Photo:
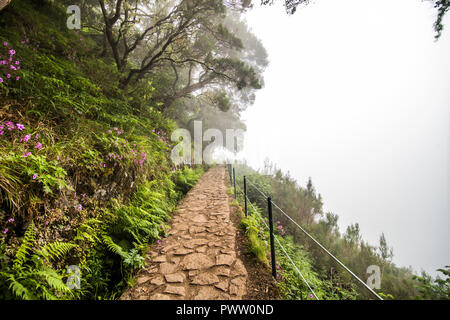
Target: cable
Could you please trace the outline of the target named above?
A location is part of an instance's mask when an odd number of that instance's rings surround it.
[[[276,203],[272,201],[272,204],[282,213],[290,220],[305,234],[312,240],[323,250],[331,257],[349,273],[362,284],[363,284],[365,288],[369,290],[372,294],[380,300],[384,300],[377,293],[364,282],[357,276],[339,260],[332,254],[322,245],[315,239],[305,230],[295,221],[280,208]],[[268,197],[252,183],[247,180],[247,181],[251,185],[259,192],[265,197]]]
[[[304,282],[317,300],[320,300],[317,296],[314,291],[311,287],[308,282],[304,277],[285,249],[277,237],[274,237],[274,238],[282,250],[293,266]],[[239,187],[237,184],[237,188],[241,191],[245,198],[247,198],[248,202],[257,213],[257,210],[252,203]],[[270,229],[265,222],[262,217],[259,217],[259,215],[256,215],[265,226],[269,231]]]

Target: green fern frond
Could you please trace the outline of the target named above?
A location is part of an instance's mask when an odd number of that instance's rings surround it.
[[[46,260],[48,263],[52,260],[57,260],[61,259],[73,248],[77,246],[78,245],[63,242],[55,241],[55,242],[47,244],[42,248],[36,251],[36,254],[40,256]]]
[[[13,276],[15,275],[10,274],[8,278],[9,283],[10,283],[9,287],[15,296],[24,300],[31,300],[34,298],[29,290],[21,283]]]
[[[20,246],[17,252],[13,261],[14,268],[21,268],[25,261],[26,261],[28,253],[29,253],[36,240],[35,226],[33,222],[32,220],[26,231],[21,245]]]

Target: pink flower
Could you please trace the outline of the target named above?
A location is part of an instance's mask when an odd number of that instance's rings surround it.
[[[36,141],[37,140],[38,140],[39,137],[37,133],[35,136]]]
[[[9,53],[11,56],[15,54],[16,53],[15,50],[14,51],[13,49],[9,51]]]
[[[117,133],[119,135],[121,135],[123,132],[119,130]]]
[[[8,228],[6,228],[3,230],[3,234],[6,234],[8,232]]]
[[[25,152],[23,156],[24,157],[26,158],[31,155],[31,152]]]
[[[82,211],[82,206],[80,203],[77,207],[78,212],[79,211]]]
[[[311,294],[309,294],[309,298],[311,298],[312,300],[313,296],[312,294]]]
[[[18,65],[21,63],[19,61],[15,61],[15,64]]]
[[[46,227],[49,223],[47,220],[45,223]]]
[[[2,79],[4,78],[0,78],[0,83],[3,83],[4,80]]]
[[[9,224],[10,223],[14,222],[14,220],[15,219],[11,218],[9,219],[8,220]]]
[[[112,128],[116,131],[119,129],[116,127]]]
[[[9,44],[5,41],[4,43],[3,41],[3,45],[6,46]]]
[[[16,81],[20,80],[20,77],[18,75],[16,78]]]
[[[42,145],[39,141],[35,146],[36,149],[40,150],[42,147]]]
[[[29,135],[28,133],[23,139],[23,141],[27,142],[27,140],[28,142],[31,137],[30,133]]]
[[[34,173],[32,177],[33,179],[34,181],[37,177],[36,173],[35,175]]]
[[[2,131],[0,131],[0,135],[3,135],[5,133]]]
[[[11,77],[11,75],[9,74],[7,74],[7,78],[10,79]]]
[[[17,123],[16,126],[21,132],[24,128],[25,127],[21,124]]]

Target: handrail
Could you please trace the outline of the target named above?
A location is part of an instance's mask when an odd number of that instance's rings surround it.
[[[298,268],[296,264],[294,263],[292,259],[286,251],[284,247],[278,239],[277,237],[274,237],[280,247],[295,269],[314,296],[317,300],[320,300],[317,296],[313,289],[312,289],[310,285]],[[245,194],[240,188],[237,184],[237,188],[241,191],[245,198],[247,198],[248,202],[257,213],[257,210],[252,203]],[[262,218],[263,217],[256,216],[261,219],[259,220],[264,224],[266,228],[270,230],[270,229]]]
[[[338,259],[332,254],[321,244],[304,229],[278,206],[275,202],[271,201],[272,204],[285,216],[292,222],[307,236],[327,254],[332,258],[352,276],[358,281],[373,295],[380,300],[384,299],[380,296],[371,288],[355,274]],[[246,180],[247,183],[255,188],[264,198],[270,198],[262,192],[259,188],[247,179]],[[249,201],[252,206],[254,205]],[[248,199],[246,195],[244,196]],[[274,238],[278,241],[279,243],[278,239]]]

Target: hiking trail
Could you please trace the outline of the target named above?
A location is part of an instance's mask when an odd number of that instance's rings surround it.
[[[237,253],[236,244],[236,228],[231,220],[229,200],[226,190],[225,180],[228,176],[224,167],[218,166],[206,172],[199,181],[187,194],[177,207],[172,219],[172,227],[167,236],[157,248],[150,251],[146,266],[138,275],[136,279],[136,284],[122,295],[121,300],[224,300],[240,300],[246,295],[248,274],[245,266]]]

